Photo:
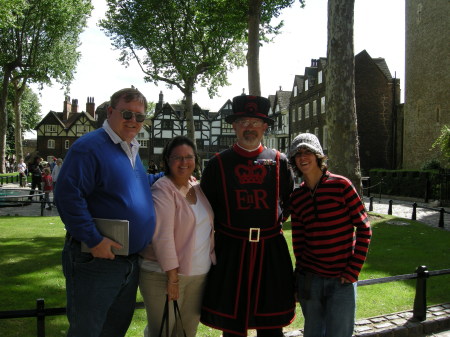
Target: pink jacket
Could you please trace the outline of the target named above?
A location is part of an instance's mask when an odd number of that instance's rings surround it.
[[[191,270],[191,264],[194,246],[195,246],[195,234],[196,218],[189,204],[184,197],[168,177],[161,177],[151,187],[156,215],[156,226],[154,236],[151,244],[141,252],[141,256],[148,260],[158,261],[164,271],[171,270],[177,268],[180,274],[189,275]],[[202,191],[198,183],[194,187],[198,201],[204,204],[209,215],[211,228],[210,242],[211,246],[210,257],[213,264],[216,263],[214,248],[213,211],[206,197]]]

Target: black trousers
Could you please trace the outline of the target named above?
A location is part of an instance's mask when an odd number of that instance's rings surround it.
[[[265,329],[257,330],[257,337],[283,337],[282,328],[278,328],[274,329]],[[223,337],[228,337],[241,336],[236,334],[226,332],[223,332]]]

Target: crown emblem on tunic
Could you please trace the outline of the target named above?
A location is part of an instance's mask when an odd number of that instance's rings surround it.
[[[240,164],[235,167],[235,173],[239,180],[240,184],[262,184],[267,173],[267,168],[261,165],[255,166],[250,159],[247,165]]]

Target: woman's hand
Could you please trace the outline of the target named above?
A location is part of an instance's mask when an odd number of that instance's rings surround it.
[[[179,297],[179,280],[178,271],[177,269],[173,269],[166,272],[167,276],[167,293],[169,301],[172,300],[177,300]]]
[[[169,301],[173,300],[177,300],[179,297],[179,283],[177,282],[170,282],[170,280],[169,279],[167,286],[167,292]]]

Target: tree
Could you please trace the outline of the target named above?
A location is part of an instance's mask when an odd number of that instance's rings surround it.
[[[211,97],[215,95],[219,86],[227,85],[227,72],[237,66],[244,65],[243,49],[245,38],[245,23],[242,19],[242,13],[233,9],[238,3],[219,0],[189,0],[185,1],[169,0],[107,0],[108,8],[106,19],[101,21],[100,25],[112,40],[115,48],[121,51],[120,61],[127,66],[131,59],[135,59],[143,72],[145,81],[156,83],[163,82],[170,88],[176,87],[184,94],[186,101],[185,107],[188,137],[195,140],[195,130],[193,120],[192,97],[197,85],[206,86]]]
[[[20,9],[25,5],[25,0],[9,0],[7,1],[2,1],[2,3],[0,7],[0,29],[8,28],[14,26],[15,20],[16,15],[19,15],[16,13],[20,13]]]
[[[440,135],[435,141],[432,145],[432,149],[439,148],[440,151],[446,164],[450,163],[450,128],[448,125],[444,125],[441,130],[441,134]]]
[[[260,76],[259,65],[259,51],[261,40],[268,42],[271,34],[278,35],[283,25],[283,20],[276,26],[272,26],[270,23],[273,17],[278,17],[281,13],[282,9],[289,7],[293,4],[294,0],[270,0],[266,1],[260,0],[245,0],[244,3],[247,9],[248,35],[248,48],[247,55],[248,77],[249,94],[260,96],[261,94]],[[302,7],[304,6],[304,0],[299,0]]]
[[[15,88],[9,89],[7,110],[8,116],[7,140],[6,153],[9,155],[16,154],[16,159],[23,157],[22,142],[20,142],[20,150],[18,150],[18,137],[22,138],[22,132],[33,130],[41,118],[39,114],[40,109],[40,105],[38,97],[28,86],[24,88],[19,104],[16,104],[14,97],[15,95]],[[16,108],[20,109],[20,114],[15,113]]]
[[[326,122],[328,129],[328,147],[329,165],[332,170],[349,178],[360,192],[361,190],[361,178],[359,152],[359,143],[357,129],[357,123],[355,97],[355,82],[353,33],[354,15],[354,0],[328,0],[328,31],[327,62],[325,74],[326,78],[326,93],[327,105]]]
[[[15,3],[22,3],[22,7],[10,11],[12,17],[0,29],[0,68],[2,76],[0,100],[0,172],[4,172],[4,162],[6,146],[6,128],[8,124],[8,119],[6,111],[6,104],[10,82],[21,83],[25,85],[30,82],[50,85],[54,79],[67,88],[73,78],[73,73],[80,56],[76,49],[79,44],[79,36],[82,30],[86,25],[86,20],[92,9],[90,0],[30,0],[22,2],[14,0]]]

